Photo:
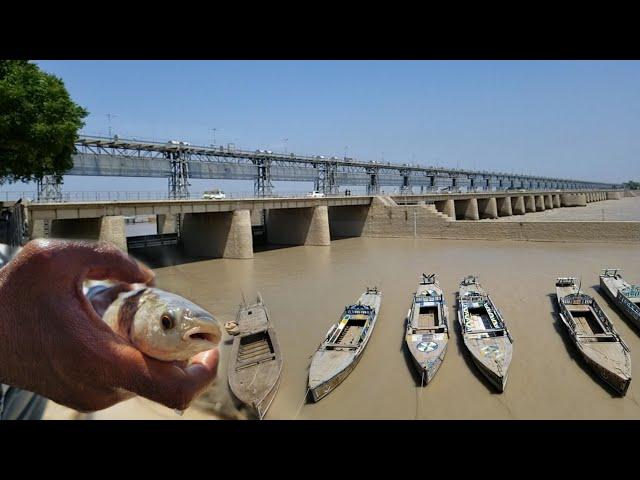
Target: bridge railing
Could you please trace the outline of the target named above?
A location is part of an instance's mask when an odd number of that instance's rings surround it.
[[[170,198],[166,191],[67,191],[62,193],[62,198],[58,201],[67,202],[87,202],[110,201],[134,201],[157,200],[166,200]],[[53,200],[38,200],[36,191],[7,191],[5,192],[0,192],[0,201],[10,202],[20,199],[34,203],[46,203]],[[281,192],[277,191],[266,198],[299,198],[307,196],[307,192]],[[253,191],[249,192],[233,192],[225,193],[225,199],[247,199],[256,198]],[[199,192],[190,192],[189,196],[184,199],[193,200],[198,200],[203,199],[204,190]],[[345,192],[340,192],[339,194],[326,196],[342,196]]]
[[[63,191],[61,201],[65,202],[143,201],[148,200],[166,200],[170,198],[167,191]],[[517,195],[538,190],[472,189],[465,191],[442,189],[429,189],[422,192],[418,191],[410,192],[401,192],[397,190],[390,191],[382,190],[379,194],[397,197],[409,197],[432,194],[455,194],[482,193],[510,193]],[[20,199],[34,203],[46,203],[53,200],[38,200],[36,191],[10,191],[0,192],[0,202],[16,201]],[[266,198],[306,198],[308,191],[275,191]],[[225,192],[225,199],[252,199],[256,197],[253,191],[242,191],[238,192]],[[193,191],[184,199],[198,200],[203,198],[204,191]],[[345,190],[341,189],[338,193],[325,196],[345,196]],[[354,192],[347,188],[352,196],[367,195],[363,192]],[[557,191],[562,194],[568,191]]]

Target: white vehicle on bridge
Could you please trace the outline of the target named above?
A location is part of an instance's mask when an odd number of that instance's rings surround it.
[[[321,198],[325,197],[325,194],[323,192],[315,191],[311,191],[313,192],[309,192],[306,196],[310,198]]]
[[[204,192],[202,198],[204,199],[217,200],[226,199],[226,195],[225,194],[222,190],[218,189],[214,189],[214,190]]]

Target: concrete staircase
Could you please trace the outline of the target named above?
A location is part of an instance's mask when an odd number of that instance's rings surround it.
[[[453,219],[447,215],[437,210],[434,204],[427,204],[422,206],[427,209],[437,217],[444,219],[446,221],[455,221],[455,219]]]

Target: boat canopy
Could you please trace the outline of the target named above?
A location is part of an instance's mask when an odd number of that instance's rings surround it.
[[[620,292],[625,296],[631,298],[640,297],[640,286],[636,285],[631,285],[631,286],[621,289]]]
[[[568,305],[578,305],[582,304],[586,305],[590,305],[593,303],[593,299],[587,295],[578,293],[573,294],[569,294],[563,298],[563,302]]]
[[[351,315],[369,315],[373,312],[373,308],[367,305],[363,305],[360,304],[356,305],[350,305],[345,308],[345,313]]]

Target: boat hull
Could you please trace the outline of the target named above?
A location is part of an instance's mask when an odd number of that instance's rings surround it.
[[[414,294],[411,306],[406,316],[405,333],[405,343],[412,358],[413,363],[421,380],[421,385],[428,385],[435,376],[444,360],[449,339],[448,324],[448,312],[442,289],[435,274],[427,275],[423,274]]]
[[[353,360],[341,371],[329,379],[313,387],[310,387],[310,392],[315,403],[323,398],[344,381],[357,365],[362,355],[362,351],[359,355],[355,356]]]
[[[408,339],[405,342],[410,352],[414,367],[421,378],[424,385],[428,385],[435,376],[443,362],[447,351],[448,340],[444,334],[440,334],[444,337],[442,340],[438,340],[439,344],[437,350],[434,350],[433,355],[428,355],[426,356],[417,350],[416,343]],[[432,341],[431,336],[423,335],[424,339],[423,341]]]
[[[461,284],[459,292],[457,309],[458,323],[462,333],[464,343],[474,363],[481,372],[498,392],[504,392],[507,383],[510,364],[513,352],[513,341],[497,308],[481,285],[476,282],[474,283]],[[470,312],[472,308],[477,311],[483,307],[488,316],[480,322],[477,317],[465,317],[465,311]],[[488,329],[487,321],[492,322]]]
[[[509,369],[512,353],[512,349],[510,341],[506,338],[497,338],[481,339],[465,338],[464,342],[471,355],[473,362],[481,372],[499,392],[504,392],[507,382]],[[501,354],[499,358],[494,357]]]
[[[600,279],[600,284],[601,288],[617,308],[634,324],[636,328],[640,329],[640,315],[637,308],[633,308],[629,300],[620,296],[619,295],[614,280],[601,276]]]
[[[309,371],[308,387],[314,401],[318,401],[326,396],[345,380],[357,365],[365,350],[373,333],[378,318],[381,301],[381,294],[364,293],[360,298],[359,303],[363,305],[368,305],[374,309],[370,325],[365,337],[357,348],[350,349],[346,346],[342,348],[326,349],[321,346],[313,357]],[[327,343],[326,339],[323,345]]]
[[[597,376],[620,396],[625,396],[631,381],[631,360],[629,350],[621,339],[604,313],[593,298],[584,294],[580,294],[574,283],[567,283],[566,279],[562,279],[564,283],[556,284],[556,298],[560,308],[559,316],[572,342],[576,347],[584,361]],[[591,322],[587,322],[583,320],[587,315]]]
[[[234,396],[252,409],[258,418],[262,420],[276,395],[280,383],[283,364],[277,337],[274,328],[270,327],[263,331],[253,332],[249,335],[241,335],[234,337],[228,374],[229,386]],[[265,342],[273,349],[272,358],[250,365],[243,365],[239,359],[242,339],[250,336],[259,336],[261,341]]]

